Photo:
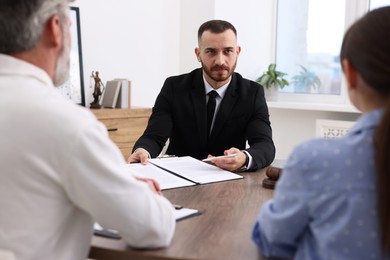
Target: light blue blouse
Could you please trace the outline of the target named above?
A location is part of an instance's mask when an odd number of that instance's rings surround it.
[[[375,130],[380,121],[383,111],[375,110],[361,116],[352,129],[343,137],[336,139],[314,139],[306,142],[295,148],[284,166],[282,175],[276,186],[274,198],[263,205],[257,218],[253,231],[252,237],[263,255],[270,256],[300,259],[389,259],[382,255],[380,247],[380,232],[378,227],[376,203],[376,176],[373,139]]]

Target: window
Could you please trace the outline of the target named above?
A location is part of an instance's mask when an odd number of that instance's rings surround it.
[[[314,93],[340,95],[341,81],[339,58],[339,52],[344,31],[345,11],[345,1],[335,0],[302,0],[304,1],[279,0],[278,7],[277,40],[276,63],[279,69],[288,73],[290,85],[282,90],[285,92],[294,93]]]
[[[287,79],[290,84],[281,90],[271,99],[284,102],[298,102],[336,104],[349,105],[340,64],[339,55],[342,39],[345,31],[351,24],[368,10],[390,4],[390,0],[363,0],[359,1],[351,0],[278,0],[277,11],[276,36],[276,58],[277,70],[288,74]]]
[[[370,10],[372,10],[380,7],[389,6],[390,4],[390,0],[370,0]]]

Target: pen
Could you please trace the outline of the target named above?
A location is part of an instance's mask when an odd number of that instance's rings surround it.
[[[172,204],[173,205],[175,209],[181,209],[184,207],[180,206],[182,205]]]
[[[228,158],[236,156],[238,154],[229,154],[227,155],[219,156],[207,158],[202,160],[203,162],[207,162],[212,160],[216,158]]]
[[[170,155],[166,154],[164,155],[156,157],[160,159],[170,158],[177,157],[174,155]]]

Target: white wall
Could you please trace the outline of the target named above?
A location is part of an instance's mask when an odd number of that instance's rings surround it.
[[[316,119],[324,119],[348,121],[355,121],[360,114],[354,113],[348,113],[332,112],[318,111],[300,110],[288,109],[270,108],[270,118],[273,131],[273,137],[276,148],[276,159],[286,159],[295,145],[310,138],[315,137],[316,131]]]
[[[116,0],[112,1],[102,0],[78,0],[72,5],[80,7],[83,55],[87,102],[92,100],[89,75],[94,70],[99,70],[101,78],[105,81],[116,77],[129,78],[132,82],[132,106],[152,107],[166,77],[187,72],[199,66],[194,53],[194,49],[197,45],[197,31],[200,24],[209,19],[224,19],[233,23],[238,30],[238,42],[242,49],[236,71],[250,79],[256,79],[274,60],[274,34],[276,5],[276,0],[243,0],[239,2],[232,0]],[[344,113],[270,108],[270,113],[278,159],[285,159],[297,143],[315,136],[315,122],[316,118],[354,121],[358,115],[353,113]]]
[[[132,82],[132,106],[152,106],[164,79],[169,75],[176,74],[179,70],[180,28],[180,0],[117,0],[113,1],[101,0],[78,0],[72,5],[80,7],[81,33],[85,81],[86,87],[89,88],[90,80],[89,76],[93,70],[99,70],[103,82],[115,78],[129,78]],[[86,94],[88,103],[93,99],[88,88]]]

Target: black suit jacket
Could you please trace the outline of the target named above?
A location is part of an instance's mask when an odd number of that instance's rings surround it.
[[[246,148],[246,140],[251,148],[246,149],[252,156],[257,168],[265,167],[273,161],[275,154],[275,149],[272,137],[272,130],[270,125],[268,108],[265,101],[263,87],[255,82],[244,79],[239,73],[234,73],[218,111],[210,137],[207,137],[206,108],[206,93],[201,69],[196,69],[190,73],[167,78],[157,98],[145,132],[134,145],[133,151],[138,148],[144,148],[154,157],[158,156],[168,139],[169,143],[167,154],[179,156],[190,156],[200,159],[206,158],[208,154],[216,156],[223,154],[224,150],[234,147],[242,150]]]

